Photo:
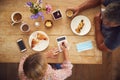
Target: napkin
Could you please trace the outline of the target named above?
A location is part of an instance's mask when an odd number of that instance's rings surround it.
[[[79,52],[92,49],[93,48],[92,41],[87,41],[83,42],[76,44],[77,51]]]

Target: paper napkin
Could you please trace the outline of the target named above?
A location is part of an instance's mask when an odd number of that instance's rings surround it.
[[[77,50],[79,52],[91,49],[93,48],[92,41],[87,41],[83,42],[76,44]]]

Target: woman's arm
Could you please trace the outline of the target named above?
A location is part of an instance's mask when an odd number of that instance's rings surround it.
[[[54,72],[53,79],[56,80],[63,80],[67,78],[72,75],[72,70],[73,66],[70,61],[64,61],[61,66],[62,68],[63,69],[54,70]]]
[[[64,59],[65,61],[69,61],[69,59],[68,48],[66,47],[68,47],[66,43],[64,42],[62,42],[62,44],[60,46],[63,52]]]
[[[67,46],[65,42],[64,42],[61,44],[60,45],[63,52],[64,61],[63,62],[61,65],[62,68],[60,69],[54,70],[53,68],[53,72],[52,79],[55,80],[63,80],[70,76],[71,76],[72,72],[72,68],[73,66],[69,60],[68,51]]]

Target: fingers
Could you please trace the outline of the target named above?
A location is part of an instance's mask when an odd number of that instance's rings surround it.
[[[101,15],[100,11],[97,15],[100,17]]]
[[[56,56],[59,52],[59,49],[57,48],[52,48],[52,49],[48,51],[49,57],[54,58],[56,58]]]
[[[94,18],[94,22],[95,24],[99,23],[101,23],[101,14],[99,12]],[[96,23],[96,22],[97,22],[98,23]]]
[[[62,42],[61,47],[63,48],[67,48],[67,43],[66,42]]]
[[[21,60],[25,60],[28,56],[29,55],[24,55],[21,59]]]
[[[65,49],[67,47],[65,42],[62,42],[62,45]]]
[[[60,50],[58,48],[54,48],[54,52],[58,52]]]
[[[78,14],[77,10],[76,13],[75,11],[72,17],[74,17]]]
[[[60,52],[50,52],[49,55],[48,59],[49,58],[57,58],[58,57],[58,53]]]
[[[54,58],[54,59],[59,57],[57,56],[59,55],[54,55],[50,58]]]
[[[55,50],[54,52],[53,50],[53,55],[57,55],[59,52],[59,50]]]
[[[73,12],[73,16],[71,18],[75,17],[78,13],[78,11],[74,8],[67,8],[66,11],[69,10],[71,10]]]
[[[95,17],[99,17],[100,18],[101,17],[101,13],[100,12],[96,14]]]
[[[59,49],[58,48],[54,48],[49,51],[52,53],[56,53],[56,55],[59,51]]]
[[[63,49],[64,48],[62,44],[60,44],[61,49]]]

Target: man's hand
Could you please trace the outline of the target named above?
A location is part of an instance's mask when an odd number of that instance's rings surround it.
[[[94,17],[95,29],[96,30],[100,30],[101,22],[101,13],[99,13]]]
[[[67,11],[69,9],[73,11],[74,15],[72,16],[75,17],[78,13],[83,11],[87,9],[93,8],[100,5],[103,1],[104,0],[85,0],[85,1],[76,7],[72,8],[68,8]]]
[[[79,7],[74,7],[76,8],[66,8],[68,9],[65,11],[69,10],[73,11],[73,15],[72,18],[76,16],[79,12]]]

